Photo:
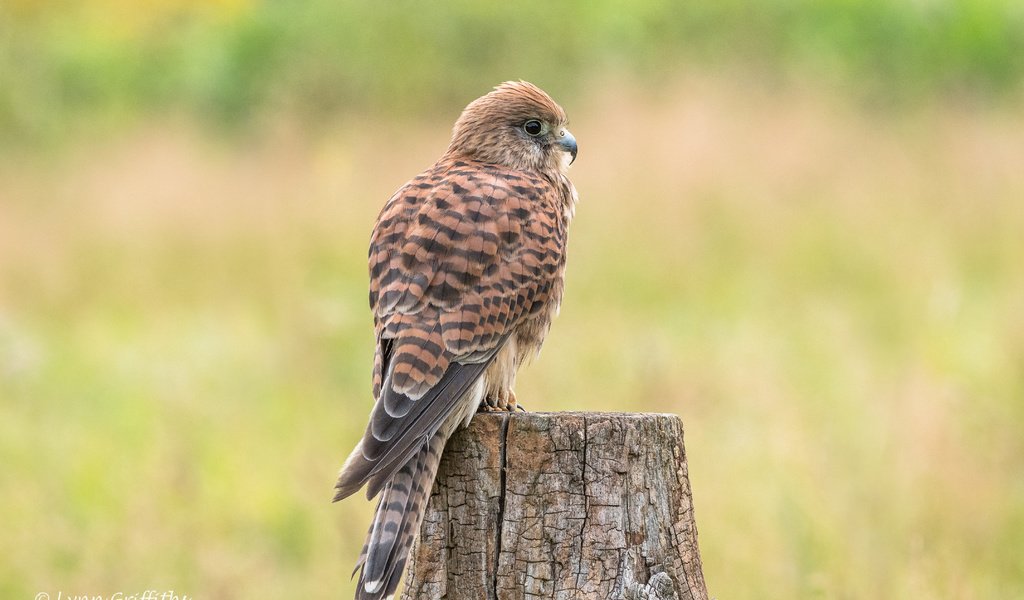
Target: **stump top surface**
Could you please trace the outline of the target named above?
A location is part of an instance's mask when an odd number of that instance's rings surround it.
[[[553,419],[587,417],[607,418],[628,420],[633,419],[668,419],[677,420],[681,418],[677,415],[672,413],[635,412],[590,411],[531,411],[527,412],[506,413],[492,412],[479,413],[473,418],[488,417],[499,417],[509,415],[515,418],[530,418]]]

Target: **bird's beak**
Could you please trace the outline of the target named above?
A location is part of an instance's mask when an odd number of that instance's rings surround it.
[[[577,155],[577,143],[575,137],[566,129],[562,129],[559,133],[557,142],[563,149],[571,154],[572,159],[570,163],[574,162]]]

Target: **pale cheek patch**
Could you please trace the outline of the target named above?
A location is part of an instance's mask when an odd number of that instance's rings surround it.
[[[530,144],[529,153],[531,157],[530,164],[538,166],[535,168],[541,168],[544,163],[545,155],[543,149],[539,147],[535,144]]]

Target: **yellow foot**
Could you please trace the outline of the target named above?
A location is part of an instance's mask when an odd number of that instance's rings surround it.
[[[517,409],[523,412],[526,412],[526,409],[518,404],[515,393],[511,390],[509,390],[508,395],[508,399],[506,403],[506,410],[511,413],[514,413]]]
[[[492,394],[485,397],[478,408],[478,412],[514,412],[518,409],[525,412],[525,410],[517,404],[515,393],[511,390],[502,390],[496,394]]]

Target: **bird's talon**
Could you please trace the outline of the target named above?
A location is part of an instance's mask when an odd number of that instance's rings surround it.
[[[497,396],[488,395],[481,401],[477,412],[503,412],[504,408],[501,407],[501,403],[499,397]]]
[[[511,390],[508,390],[507,395],[506,410],[510,413],[514,413],[519,407],[515,393]]]

